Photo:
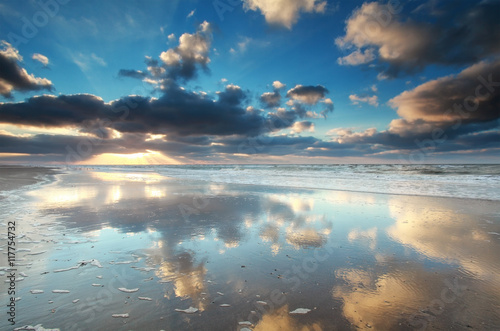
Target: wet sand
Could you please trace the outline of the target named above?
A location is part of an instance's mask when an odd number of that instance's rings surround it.
[[[436,329],[473,330],[500,330],[500,202],[496,201],[391,195],[214,183],[173,179],[154,173],[72,171],[57,175],[58,180],[17,197],[9,196],[0,202],[3,213],[0,229],[5,234],[7,221],[16,221],[17,245],[16,326],[9,326],[5,312],[0,322],[0,330],[28,325],[65,330],[355,330],[432,330]],[[2,277],[6,278],[6,238],[0,238]],[[8,302],[7,285],[2,281],[0,296],[2,307]]]
[[[0,165],[0,193],[6,193],[7,191],[11,191],[16,190],[24,186],[31,185],[38,183],[43,181],[45,177],[49,175],[53,175],[57,173],[55,169],[42,167],[14,166]],[[0,194],[0,199],[2,199],[6,196]]]

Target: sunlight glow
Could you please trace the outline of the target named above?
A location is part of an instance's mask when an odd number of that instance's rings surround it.
[[[149,150],[144,151],[146,152],[140,153],[125,154],[105,153],[95,156],[88,160],[80,162],[79,164],[84,165],[141,165],[164,164],[182,164],[174,158],[169,157],[165,155],[160,152]]]

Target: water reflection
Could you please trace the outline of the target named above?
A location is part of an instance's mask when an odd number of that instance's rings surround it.
[[[76,229],[89,235],[108,228],[125,235],[120,240],[127,240],[125,234],[154,234],[154,240],[133,251],[147,256],[143,263],[154,271],[155,284],[148,296],[160,295],[162,308],[155,313],[173,312],[175,308],[196,307],[201,314],[199,319],[173,313],[168,319],[181,324],[189,321],[189,328],[203,327],[207,319],[221,320],[220,329],[235,329],[235,321],[229,315],[244,320],[255,310],[255,300],[264,301],[274,307],[259,315],[252,330],[331,330],[333,325],[375,330],[408,329],[426,323],[437,328],[454,325],[459,328],[465,325],[494,327],[499,321],[500,280],[498,203],[472,202],[468,206],[455,200],[418,197],[390,196],[331,191],[295,190],[181,181],[154,174],[90,173],[81,172],[61,177],[60,181],[32,193],[43,216],[56,218],[69,229]],[[450,284],[468,288],[459,296],[446,294],[446,303],[440,295]],[[311,313],[301,316],[289,315],[290,306],[313,309]],[[284,302],[273,302],[272,290],[279,290],[284,296]],[[444,301],[442,308],[431,307],[435,300]],[[220,304],[230,304],[229,308],[221,308]],[[324,258],[317,260],[319,250]],[[110,251],[99,251],[104,256]]]
[[[278,331],[282,330],[297,331],[317,331],[326,330],[325,326],[322,326],[319,322],[305,323],[299,319],[301,318],[295,318],[290,315],[288,305],[286,305],[278,309],[277,309],[271,313],[266,314],[262,318],[258,323],[253,329],[255,331]]]
[[[457,206],[457,201],[433,198],[396,196],[388,201],[390,215],[396,221],[386,229],[389,237],[409,249],[402,256],[374,253],[374,263],[363,267],[337,269],[335,273],[342,283],[333,287],[332,295],[343,300],[343,314],[356,328],[382,330],[432,327],[437,328],[447,328],[451,325],[461,328],[474,327],[489,329],[498,325],[500,318],[498,303],[500,299],[500,261],[497,253],[500,249],[500,241],[492,230],[500,225],[484,218],[479,218],[476,212],[480,205],[484,215],[494,215],[498,207],[497,203],[472,201],[467,208]],[[366,230],[354,229],[347,235],[350,241],[362,241],[374,250],[377,244],[377,227]]]

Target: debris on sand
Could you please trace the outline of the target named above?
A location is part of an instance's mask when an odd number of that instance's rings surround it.
[[[118,288],[118,290],[119,290],[126,293],[131,293],[136,292],[140,289],[138,288],[131,289],[123,288]]]
[[[29,291],[33,294],[41,294],[45,292],[42,290],[31,290]]]
[[[28,325],[30,326],[25,326],[13,329],[15,330],[13,331],[20,331],[24,330],[31,331],[60,331],[60,329],[59,328],[55,329],[48,329],[43,327],[42,324],[39,324],[34,326]]]
[[[193,307],[189,307],[188,309],[175,309],[175,311],[190,314],[198,312],[198,309]]]
[[[289,314],[305,314],[311,311],[311,309],[303,308],[298,308],[293,311],[289,312]]]
[[[128,318],[129,316],[129,314],[127,313],[123,314],[113,314],[112,317],[117,318]]]

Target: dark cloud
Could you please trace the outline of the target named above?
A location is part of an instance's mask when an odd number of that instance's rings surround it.
[[[412,90],[404,92],[392,99],[389,103],[396,109],[400,118],[392,121],[387,130],[379,132],[375,129],[369,129],[362,132],[355,132],[351,130],[336,129],[331,132],[334,142],[352,145],[358,148],[365,146],[372,146],[376,152],[404,150],[408,152],[419,150],[429,152],[451,152],[500,147],[500,141],[496,141],[500,124],[500,60],[494,61],[484,61],[471,66],[454,76],[449,76],[430,81],[419,86]]]
[[[377,2],[366,3],[360,8],[354,11],[352,15],[346,22],[346,35],[336,39],[337,45],[343,49],[354,50],[352,54],[339,59],[338,63],[355,65],[369,62],[362,60],[355,60],[354,55],[376,49],[378,53],[378,67],[385,77],[397,77],[401,72],[413,73],[421,70],[429,64],[452,65],[461,65],[474,63],[488,57],[500,54],[500,21],[497,16],[500,11],[500,1],[439,1],[439,8],[421,6],[415,10],[409,19],[403,20],[401,15],[395,13],[400,11],[402,5],[391,7],[391,2],[387,5],[383,5]]]
[[[484,123],[494,121],[500,118],[500,59],[493,62],[484,61],[467,68],[455,76],[449,76],[427,82],[410,91],[405,92],[390,100],[390,104],[397,109],[398,115],[402,118],[391,122],[390,131],[403,136],[418,133],[428,133],[437,128],[449,131],[455,131],[460,132],[461,127],[475,123]]]
[[[280,104],[281,100],[281,96],[279,92],[277,91],[273,91],[275,92],[267,92],[263,93],[260,97],[260,100],[262,104],[265,108],[269,108],[278,107]]]
[[[256,110],[247,110],[242,103],[247,96],[238,86],[228,85],[225,90],[219,93],[219,100],[214,100],[203,95],[189,92],[177,87],[173,87],[165,91],[159,99],[135,96],[125,97],[110,103],[105,103],[99,97],[85,94],[81,95],[43,96],[29,98],[25,102],[0,104],[0,123],[46,127],[76,127],[91,131],[101,127],[110,127],[121,132],[168,134],[184,136],[197,135],[231,135],[235,134],[252,136],[267,132],[271,129],[267,126],[268,117]],[[290,122],[288,126],[294,124]]]
[[[138,70],[122,69],[118,72],[118,76],[123,77],[127,77],[139,79],[143,79],[148,75],[142,71]]]
[[[197,30],[194,34],[186,33],[182,34],[179,38],[179,45],[161,53],[159,57],[160,61],[147,55],[144,62],[147,66],[147,70],[139,70],[121,69],[117,75],[121,77],[127,77],[144,80],[160,89],[164,89],[173,84],[175,85],[181,82],[185,82],[197,77],[199,69],[209,72],[208,65],[210,61],[209,55],[212,38],[212,29],[211,24],[205,21],[198,26]]]
[[[295,100],[311,105],[317,104],[319,100],[324,98],[328,91],[326,88],[320,85],[310,86],[297,85],[288,91],[286,95],[289,99]]]
[[[242,104],[242,103],[247,97],[246,93],[239,87],[240,86],[230,84],[225,87],[225,91],[219,92],[217,93],[219,98],[219,102],[222,104],[232,106],[237,106]]]
[[[12,90],[23,91],[21,92],[44,90],[53,91],[53,86],[51,81],[45,78],[39,78],[35,77],[31,74],[28,74],[26,70],[19,65],[22,58],[18,51],[8,43],[2,40],[0,43],[1,48],[0,51],[0,95],[10,99]]]

